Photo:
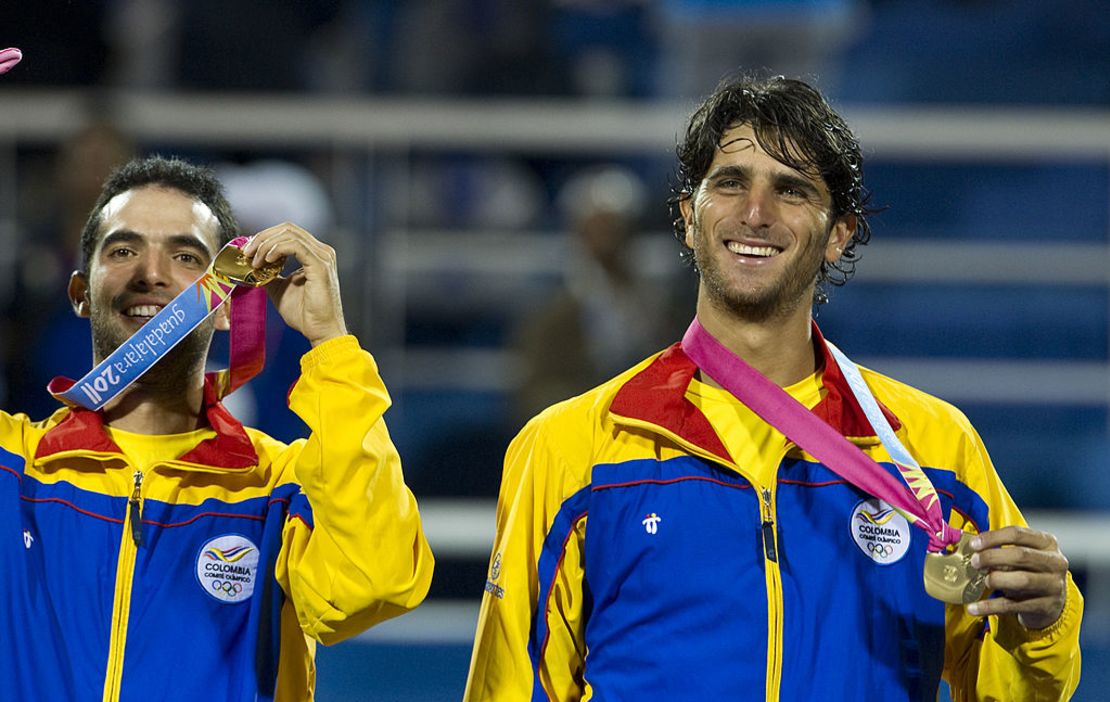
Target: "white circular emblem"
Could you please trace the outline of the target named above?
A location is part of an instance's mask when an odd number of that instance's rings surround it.
[[[875,498],[859,502],[852,512],[850,526],[852,538],[865,555],[878,564],[887,565],[899,561],[908,552],[911,534],[909,522],[887,503]]]
[[[243,536],[235,534],[227,534],[211,539],[202,546],[196,559],[196,575],[199,584],[208,595],[223,603],[235,603],[245,601],[252,595],[258,572],[259,550],[250,540]]]

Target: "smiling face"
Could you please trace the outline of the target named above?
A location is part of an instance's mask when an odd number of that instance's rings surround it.
[[[121,193],[108,202],[101,211],[100,233],[89,262],[88,274],[77,273],[71,278],[69,294],[77,315],[91,317],[95,362],[100,362],[203,273],[217,249],[218,221],[206,205],[175,189],[156,186],[145,186]],[[210,319],[180,343],[156,368],[163,372],[191,372],[202,367],[214,324]]]
[[[763,320],[789,314],[811,304],[818,273],[823,262],[835,262],[855,227],[850,218],[834,220],[831,213],[832,198],[822,178],[792,169],[767,154],[759,144],[750,125],[742,124],[729,128],[721,139],[707,173],[692,195],[679,203],[686,224],[685,241],[692,250],[701,278],[699,288],[699,309],[707,303],[726,313],[746,319]]]

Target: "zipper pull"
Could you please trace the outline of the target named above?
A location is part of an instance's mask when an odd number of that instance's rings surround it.
[[[134,488],[129,501],[129,520],[133,541],[136,547],[142,546],[141,514],[140,490],[144,474],[140,471],[135,471],[134,476]]]
[[[763,502],[765,509],[762,524],[762,530],[763,542],[766,558],[773,562],[777,562],[777,553],[775,537],[775,525],[772,517],[771,496],[771,490],[763,487],[762,492]]]

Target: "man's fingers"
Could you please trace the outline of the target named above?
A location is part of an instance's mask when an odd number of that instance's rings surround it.
[[[967,608],[970,613],[976,616],[1015,614],[1043,615],[1047,613],[1059,610],[1057,598],[1041,597],[1026,599],[1003,597],[994,597],[970,604]]]
[[[986,579],[986,585],[989,590],[996,590],[1004,592],[1007,597],[1017,599],[1064,596],[1066,586],[1055,573],[1042,573],[1023,571],[997,571],[989,573]]]
[[[971,565],[987,573],[986,586],[1001,595],[968,605],[966,610],[973,615],[997,615],[1016,614],[1024,627],[1041,628],[1055,622],[1063,610],[1066,600],[1066,576],[1068,561],[1059,549],[1056,538],[1052,534],[1025,527],[1009,526],[982,533],[972,539],[971,546],[976,551],[971,558]]]
[[[303,265],[312,266],[319,264],[327,264],[335,260],[335,252],[331,247],[321,242],[304,229],[294,224],[286,222],[260,231],[243,247],[243,253],[251,258],[254,268],[279,260],[282,256],[293,256]]]
[[[287,324],[303,334],[313,346],[346,333],[339,288],[336,252],[332,247],[316,239],[311,233],[292,223],[286,222],[263,230],[254,235],[242,248],[243,254],[250,258],[253,267],[258,268],[285,258],[294,258],[301,264],[297,270],[270,283],[267,287],[267,292]]]
[[[1067,559],[1057,550],[1044,550],[1023,546],[1013,546],[1005,548],[994,548],[978,552],[972,556],[971,563],[976,568],[987,571],[1027,571],[1049,573],[1059,573],[1068,569]]]
[[[972,548],[979,551],[1008,545],[1025,546],[1040,550],[1053,550],[1057,548],[1057,541],[1052,534],[1027,527],[1013,526],[1009,526],[999,529],[980,533],[972,539]]]

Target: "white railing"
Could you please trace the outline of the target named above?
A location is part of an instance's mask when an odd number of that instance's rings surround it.
[[[218,147],[300,146],[430,147],[558,153],[672,152],[676,137],[693,105],[565,100],[454,100],[338,99],[303,95],[243,97],[238,95],[109,93],[98,96],[99,103],[110,107],[113,118],[137,139]],[[919,158],[925,160],[1105,160],[1110,158],[1110,111],[1013,107],[995,108],[948,106],[846,107],[842,110],[869,152],[884,158]],[[90,95],[82,91],[0,90],[0,139],[29,142],[53,142],[76,130],[83,122]]]

